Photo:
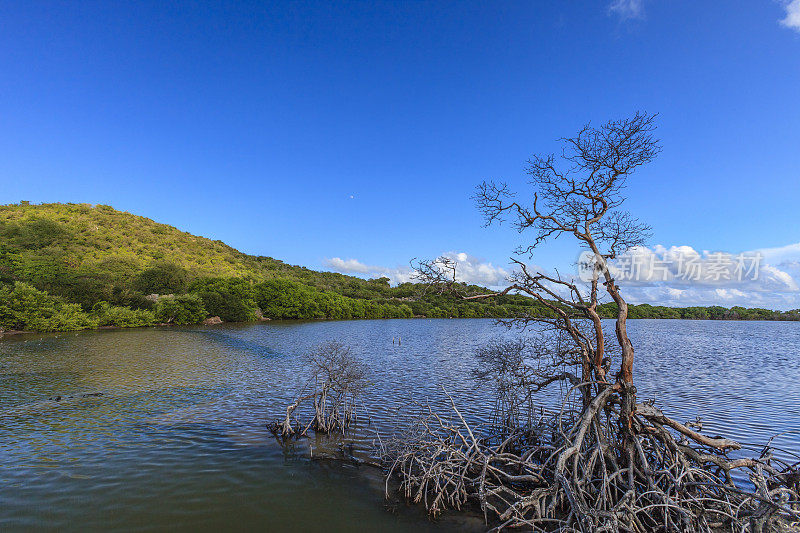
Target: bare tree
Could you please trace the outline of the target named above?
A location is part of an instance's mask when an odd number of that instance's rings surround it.
[[[587,300],[574,284],[560,279],[547,279],[553,284],[567,287],[571,296],[571,307],[585,314],[595,325],[594,371],[599,381],[606,381],[602,365],[604,340],[600,318],[597,312],[597,292],[599,280],[617,305],[616,334],[621,350],[620,370],[615,378],[625,400],[623,407],[624,413],[629,415],[635,403],[633,384],[634,349],[627,333],[628,306],[606,262],[633,246],[643,244],[650,228],[618,209],[625,200],[621,193],[629,176],[639,167],[652,161],[662,149],[654,134],[656,116],[637,112],[632,118],[608,122],[596,129],[586,124],[575,137],[561,138],[562,150],[559,162],[554,155],[536,156],[529,160],[528,174],[535,189],[530,206],[517,202],[505,184],[483,183],[478,187],[475,199],[488,224],[510,217],[518,231],[536,230],[533,243],[517,252],[531,254],[538,245],[564,234],[573,236],[581,246],[594,253],[595,271]],[[531,276],[523,269],[522,282],[539,276]]]
[[[319,433],[329,433],[337,430],[344,433],[355,420],[357,403],[369,383],[367,367],[356,359],[348,346],[336,341],[331,341],[317,347],[303,357],[302,362],[309,375],[304,390],[295,401],[287,407],[285,416],[282,422],[269,426],[275,434],[282,437],[307,434],[309,428]],[[309,422],[303,424],[297,423],[297,429],[292,421],[292,416],[298,408],[306,402],[310,402],[313,413]]]
[[[520,233],[534,232],[531,244],[516,249],[516,270],[503,290],[477,294],[458,279],[458,264],[449,258],[417,262],[416,278],[430,290],[451,293],[468,300],[523,294],[536,300],[545,313],[519,317],[507,323],[525,328],[543,326],[557,332],[530,344],[522,341],[491,344],[478,352],[477,378],[495,387],[495,425],[483,434],[466,422],[451,399],[454,421],[428,409],[420,418],[414,434],[392,457],[390,471],[401,479],[401,490],[435,514],[447,506],[458,508],[473,500],[499,520],[498,529],[517,527],[535,530],[584,531],[759,531],[782,524],[800,527],[800,465],[777,461],[767,445],[759,458],[729,459],[726,451],[741,448],[740,443],[720,437],[710,437],[668,417],[650,403],[636,403],[633,368],[635,351],[627,333],[628,306],[608,262],[632,247],[645,243],[650,229],[622,209],[625,182],[639,167],[654,160],[661,148],[654,135],[655,115],[637,113],[630,118],[582,128],[574,137],[561,138],[561,155],[535,156],[529,160],[528,173],[533,190],[528,201],[520,201],[506,183],[480,183],[474,197],[488,225],[509,220]],[[529,269],[520,256],[531,256],[542,243],[564,236],[571,238],[587,253],[588,280],[581,282]],[[532,394],[554,383],[565,384],[561,411],[551,418],[522,416],[532,403]],[[598,308],[604,295],[616,304],[615,343],[607,343]],[[735,469],[748,469],[756,492],[741,489],[730,474]],[[608,378],[609,353],[619,352],[619,369],[613,379]],[[565,408],[576,389],[582,393],[582,409]],[[568,370],[570,366],[580,368],[580,375]]]
[[[522,427],[532,427],[536,413],[535,395],[555,382],[566,382],[571,386],[579,386],[582,382],[580,377],[567,369],[580,363],[575,346],[563,331],[556,335],[541,335],[531,338],[520,338],[512,340],[495,340],[478,349],[477,356],[478,364],[472,373],[479,385],[490,388],[494,396],[493,421],[491,426],[505,436]]]
[[[567,333],[581,350],[582,380],[596,379],[601,385],[607,382],[605,362],[606,342],[598,309],[600,293],[603,289],[617,305],[616,335],[621,351],[620,369],[616,376],[616,387],[627,398],[628,411],[634,405],[633,370],[634,350],[627,333],[628,308],[607,262],[633,246],[642,245],[649,235],[649,227],[619,209],[624,200],[621,193],[629,176],[641,166],[653,160],[661,150],[659,142],[653,135],[656,115],[636,113],[633,117],[605,123],[598,128],[586,125],[575,136],[561,139],[562,149],[559,157],[552,154],[534,156],[528,162],[527,172],[534,190],[529,202],[521,202],[506,183],[483,182],[477,188],[474,198],[488,225],[510,220],[519,232],[535,231],[533,242],[516,250],[517,255],[532,255],[536,248],[547,241],[565,235],[575,238],[580,247],[592,253],[595,259],[589,267],[593,275],[586,288],[574,280],[538,272],[530,272],[523,260],[512,258],[518,269],[504,290],[487,294],[460,294],[465,299],[487,298],[513,293],[521,293],[534,298],[551,311],[548,318],[535,317],[536,322],[549,321],[552,327]],[[431,261],[422,261],[417,264],[417,279],[454,293],[459,288],[456,263],[446,257]],[[591,332],[580,326],[582,320],[591,322]],[[591,396],[585,393],[584,400],[587,404]]]

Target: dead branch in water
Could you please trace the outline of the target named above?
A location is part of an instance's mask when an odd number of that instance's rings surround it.
[[[487,525],[497,530],[642,532],[649,531],[749,532],[790,530],[800,526],[800,463],[792,465],[775,458],[769,446],[754,458],[729,458],[728,451],[742,448],[738,442],[720,437],[709,437],[676,421],[649,403],[635,403],[629,426],[621,424],[622,387],[604,383],[581,382],[569,368],[581,364],[572,357],[568,337],[558,336],[492,343],[479,350],[474,377],[495,395],[490,425],[479,428],[467,422],[451,397],[449,412],[437,412],[426,406],[410,431],[388,447],[384,456],[390,476],[398,480],[401,494],[410,502],[422,504],[434,517],[445,510],[472,508],[483,512]],[[547,388],[561,386],[562,407],[557,414],[536,408],[537,394]],[[743,486],[732,473],[736,470],[748,473],[752,486]],[[578,390],[600,390],[585,405]]]
[[[401,493],[410,501],[423,504],[433,516],[445,509],[479,508],[495,530],[518,528],[536,531],[602,531],[625,532],[666,531],[788,531],[800,526],[800,472],[797,465],[786,465],[766,451],[758,458],[733,460],[727,457],[723,449],[736,447],[732,440],[708,439],[711,444],[696,448],[680,442],[670,430],[677,422],[641,403],[633,417],[633,445],[623,446],[616,405],[620,399],[613,387],[607,387],[581,412],[565,421],[562,415],[543,417],[518,427],[500,439],[491,431],[483,435],[468,423],[451,400],[451,411],[446,417],[426,408],[411,431],[392,452],[388,474],[399,479]],[[747,471],[755,490],[737,486],[729,472],[738,469]]]
[[[368,385],[368,368],[354,357],[350,348],[336,341],[332,341],[318,347],[303,358],[303,363],[309,373],[309,377],[304,392],[287,407],[284,419],[270,425],[271,432],[282,438],[306,435],[310,429],[318,433],[330,433],[334,431],[345,433],[356,418],[357,402]],[[293,419],[298,408],[310,402],[313,414],[305,424]]]
[[[470,300],[522,294],[533,298],[544,312],[512,320],[509,325],[546,327],[553,335],[529,346],[524,343],[489,346],[479,354],[478,379],[493,386],[496,409],[489,428],[476,428],[466,420],[451,397],[449,415],[427,408],[406,436],[385,449],[388,472],[399,480],[401,492],[411,501],[423,504],[433,516],[446,509],[479,508],[494,529],[520,528],[533,531],[676,532],[760,532],[800,527],[800,463],[789,465],[773,456],[768,446],[758,458],[731,459],[726,453],[741,447],[729,439],[707,436],[670,418],[650,404],[637,402],[634,380],[634,348],[627,331],[628,306],[609,261],[646,240],[649,228],[620,209],[627,179],[662,150],[654,135],[655,115],[637,113],[631,117],[580,130],[576,136],[562,139],[561,155],[533,156],[527,170],[534,190],[529,202],[520,202],[506,184],[482,183],[474,197],[488,224],[509,218],[519,232],[535,231],[532,244],[516,252],[528,256],[543,242],[562,236],[574,238],[586,255],[586,279],[578,280],[531,270],[522,260],[512,259],[517,268],[505,289],[478,295],[458,279],[458,263],[448,258],[418,262],[415,276],[428,289]],[[318,353],[313,388],[288,407],[285,420],[273,427],[283,435],[304,434],[310,427],[324,432],[347,427],[349,407],[364,381],[363,374],[349,372],[349,358],[337,357],[342,345]],[[561,387],[562,408],[558,414],[535,413],[533,395],[555,385]],[[616,307],[614,336],[606,336],[598,309],[605,297]],[[315,415],[305,428],[292,426],[291,417],[301,404],[312,401]],[[750,485],[739,486],[731,473],[736,470],[749,473]],[[612,359],[616,354],[618,371],[611,375]]]

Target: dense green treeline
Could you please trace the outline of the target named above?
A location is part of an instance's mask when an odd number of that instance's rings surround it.
[[[271,258],[245,255],[219,241],[198,237],[166,225],[105,206],[81,204],[54,204],[32,205],[24,204],[0,206],[0,330],[62,331],[101,327],[134,327],[161,324],[194,324],[214,316],[224,321],[240,322],[264,319],[333,319],[426,317],[433,318],[503,318],[542,315],[548,311],[534,300],[513,294],[485,300],[463,301],[447,295],[421,294],[417,285],[406,283],[391,287],[387,278],[368,280],[293,266]],[[681,309],[641,305],[630,307],[630,318],[666,318],[800,320],[800,311],[782,313],[761,309],[698,307]],[[613,317],[617,309],[611,303],[601,307],[602,316]],[[484,291],[479,287],[469,286],[465,291]]]
[[[765,320],[796,321],[800,320],[800,309],[788,311],[776,311],[759,308],[746,308],[737,306],[730,308],[718,306],[702,306],[679,308],[660,306],[654,306],[647,304],[629,305],[629,318],[638,319],[686,319],[709,320]],[[606,318],[612,318],[616,316],[617,308],[616,304],[608,303],[600,306],[600,315]]]

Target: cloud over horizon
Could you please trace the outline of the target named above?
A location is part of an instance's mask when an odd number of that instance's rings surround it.
[[[367,278],[372,278],[387,277],[392,284],[403,283],[411,280],[412,270],[410,266],[390,268],[374,265],[367,265],[354,258],[344,259],[337,257],[323,259],[324,265],[333,271],[338,273],[356,275],[360,274]]]
[[[756,307],[784,310],[800,308],[800,242],[780,247],[766,248],[738,254],[726,254],[718,252],[698,251],[689,246],[670,246],[637,247],[630,250],[610,265],[621,286],[623,293],[630,303],[674,306],[678,307],[710,305]],[[450,251],[441,255],[457,263],[457,280],[496,289],[504,285],[512,270],[466,253]],[[356,259],[334,257],[325,260],[325,266],[336,272],[374,278],[385,276],[394,284],[412,281],[413,272],[410,266],[390,268],[362,263]],[[575,278],[580,277],[580,272],[575,272]]]
[[[490,287],[496,287],[502,284],[510,274],[509,270],[463,252],[450,251],[440,255],[458,263],[458,281]],[[324,264],[333,271],[345,274],[361,274],[370,277],[388,277],[393,284],[411,281],[413,272],[410,266],[390,268],[381,266],[364,264],[356,259],[344,259],[337,257],[324,259]]]
[[[632,303],[645,303],[674,306],[710,305],[756,307],[785,310],[800,308],[800,242],[782,247],[761,249],[737,254],[705,251],[699,252],[688,246],[673,246],[635,247],[611,264],[611,268],[619,280],[623,291]]]
[[[344,260],[335,256],[334,258],[326,259],[325,264],[336,272],[345,273],[363,273],[365,274],[378,267],[371,267],[362,263],[355,259],[350,259]]]

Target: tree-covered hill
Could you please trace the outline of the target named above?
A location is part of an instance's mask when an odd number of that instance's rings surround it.
[[[437,317],[484,317],[536,312],[534,301],[520,297],[507,297],[501,302],[464,302],[443,296],[416,297],[418,287],[408,284],[390,288],[387,279],[368,280],[289,265],[272,258],[244,254],[219,241],[191,235],[176,228],[103,205],[73,204],[21,204],[0,206],[0,328],[46,330],[78,329],[102,325],[133,326],[157,323],[193,323],[215,315],[227,321],[245,321],[260,318],[386,318],[420,316]]]
[[[386,278],[371,280],[288,265],[274,258],[243,254],[220,241],[195,236],[168,225],[100,204],[20,204],[0,206],[0,329],[53,331],[106,326],[139,326],[160,323],[196,323],[212,315],[227,321],[249,321],[263,317],[281,319],[433,317],[506,317],[538,314],[546,311],[532,299],[511,295],[494,299],[468,302],[449,296],[431,294],[421,295],[417,286],[407,283],[391,288]],[[633,318],[799,319],[800,313],[780,313],[767,310],[708,308],[678,309],[643,305],[631,307]],[[610,307],[603,312],[612,317],[614,311]]]

